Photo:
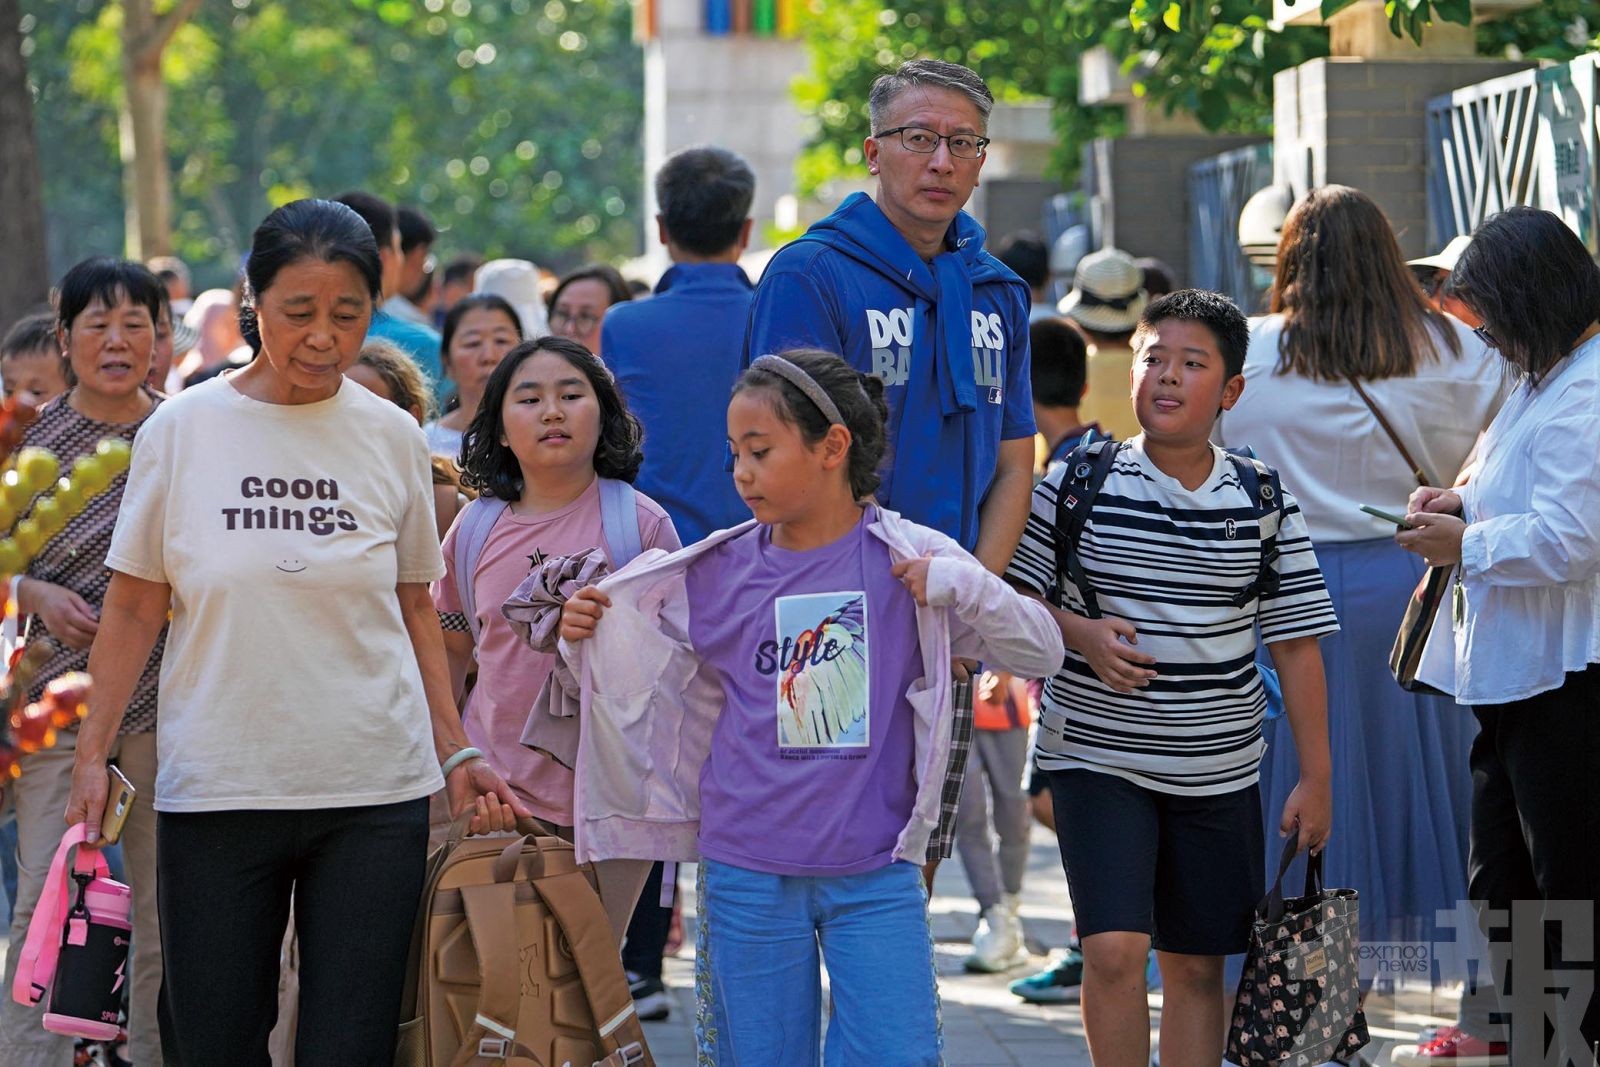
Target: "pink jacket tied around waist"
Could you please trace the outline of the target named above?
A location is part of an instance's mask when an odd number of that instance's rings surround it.
[[[559,651],[577,684],[582,726],[575,768],[575,844],[579,861],[622,858],[691,862],[698,859],[699,778],[724,701],[722,686],[691,646],[684,576],[690,564],[713,546],[753,530],[753,520],[674,553],[649,550],[597,584],[612,600],[593,636],[579,643],[559,642]],[[894,563],[931,555],[926,606],[915,611],[924,672],[906,696],[915,713],[915,798],[912,815],[897,839],[895,858],[922,864],[940,813],[940,792],[950,753],[952,718],[952,656],[965,657],[1026,678],[1047,677],[1059,669],[1064,654],[1059,630],[1045,605],[1014,592],[949,537],[882,509],[868,531],[884,542]]]

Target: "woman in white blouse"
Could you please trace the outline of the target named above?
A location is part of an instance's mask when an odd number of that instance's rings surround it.
[[[1392,543],[1393,527],[1360,511],[1363,503],[1400,515],[1424,468],[1427,484],[1451,484],[1500,402],[1504,366],[1463,323],[1430,307],[1403,258],[1387,219],[1371,198],[1356,189],[1335,185],[1314,189],[1292,209],[1281,234],[1270,314],[1253,321],[1242,397],[1220,420],[1216,437],[1227,446],[1250,446],[1261,460],[1278,469],[1305,516],[1342,632],[1321,642],[1327,677],[1336,838],[1325,859],[1328,883],[1360,890],[1362,942],[1449,942],[1455,934],[1437,929],[1436,915],[1465,898],[1470,780],[1465,767],[1476,725],[1449,698],[1403,691],[1388,671],[1388,655],[1422,564]],[[1282,720],[1266,724],[1261,780],[1264,810],[1278,810],[1299,776]],[[1487,1030],[1487,1011],[1462,1022]],[[1441,969],[1441,982],[1466,977]],[[1379,412],[1399,440],[1399,446],[1379,422]]]
[[[1407,521],[1417,529],[1398,533],[1395,540],[1433,564],[1457,564],[1453,609],[1457,700],[1472,707],[1481,729],[1470,754],[1473,783],[1470,894],[1485,920],[1496,910],[1511,916],[1518,929],[1489,928],[1491,947],[1503,964],[1513,937],[1533,937],[1514,902],[1542,901],[1554,983],[1571,991],[1560,1009],[1566,1062],[1586,1062],[1600,1035],[1600,997],[1595,996],[1595,900],[1600,897],[1600,811],[1593,792],[1600,777],[1600,379],[1600,270],[1576,236],[1550,212],[1518,207],[1485,221],[1453,273],[1449,287],[1485,322],[1479,331],[1521,379],[1480,445],[1481,469],[1461,489],[1421,488],[1412,496]],[[1540,1042],[1510,1058],[1541,1056],[1544,1015],[1559,1015],[1552,996],[1537,1014],[1512,1010],[1512,1039]],[[1502,1000],[1529,998],[1537,1006],[1542,989],[1501,989]],[[1512,973],[1514,982],[1550,982]]]

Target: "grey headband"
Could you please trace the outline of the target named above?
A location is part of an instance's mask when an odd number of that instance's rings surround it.
[[[799,366],[781,356],[773,355],[763,355],[752,362],[751,369],[764,371],[777,375],[796,387],[811,400],[831,424],[847,425],[833,400],[821,386]]]

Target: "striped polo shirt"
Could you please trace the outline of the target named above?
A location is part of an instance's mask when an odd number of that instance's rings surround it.
[[[1149,461],[1140,435],[1121,447],[1080,537],[1079,557],[1104,615],[1133,622],[1140,651],[1156,657],[1156,676],[1145,689],[1121,695],[1102,683],[1079,653],[1068,648],[1061,671],[1046,683],[1034,757],[1044,770],[1078,768],[1114,774],[1156,791],[1194,795],[1223,794],[1255,784],[1263,745],[1261,726],[1267,699],[1255,665],[1257,627],[1264,643],[1335,633],[1338,626],[1300,509],[1285,490],[1276,593],[1239,607],[1229,601],[1251,582],[1260,564],[1262,527],[1270,535],[1279,518],[1275,510],[1261,520],[1231,461],[1216,447],[1212,471],[1200,488],[1188,490]],[[1056,501],[1067,466],[1059,463],[1035,489],[1027,527],[1006,576],[1017,585],[1041,594],[1054,582]],[[1065,607],[1086,615],[1079,591],[1068,581]]]

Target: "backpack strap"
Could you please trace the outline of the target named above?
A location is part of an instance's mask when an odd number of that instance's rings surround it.
[[[643,551],[637,511],[636,491],[630,483],[618,479],[600,478],[600,503],[604,536],[613,571],[619,570]]]
[[[519,941],[515,917],[515,882],[461,886],[460,891],[472,943],[478,958],[480,977],[478,1001],[472,1023],[467,1029],[450,1067],[474,1067],[486,1063],[503,1063],[510,1067],[546,1067],[533,1051],[518,1041],[515,1028],[520,1014],[522,968],[518,956]]]
[[[1070,435],[1062,437],[1048,452],[1044,466],[1046,470],[1069,455],[1072,450],[1080,446],[1086,446],[1097,441],[1111,441],[1114,437],[1109,433],[1092,427],[1076,438]]]
[[[1231,601],[1235,606],[1242,607],[1261,597],[1276,594],[1281,578],[1275,567],[1281,553],[1277,543],[1285,517],[1281,479],[1278,471],[1259,460],[1248,447],[1234,449],[1224,449],[1237,474],[1241,487],[1254,504],[1261,538],[1261,554],[1256,574],[1250,583],[1234,595]],[[1268,534],[1265,519],[1276,512],[1276,519],[1272,531]]]
[[[605,1067],[653,1067],[654,1063],[622,969],[608,919],[596,893],[582,872],[576,870],[533,880],[532,884],[559,925],[577,964],[582,984],[606,1057],[598,1062]]]
[[[1066,584],[1069,580],[1081,596],[1088,618],[1102,618],[1096,593],[1088,581],[1078,553],[1078,543],[1086,526],[1095,501],[1123,445],[1109,439],[1092,440],[1092,432],[1065,457],[1061,479],[1058,483],[1054,531],[1057,567],[1055,596],[1051,602],[1065,608]]]
[[[502,513],[508,508],[508,502],[490,497],[481,497],[468,503],[459,515],[454,548],[454,574],[459,601],[466,616],[474,641],[475,649],[480,636],[480,627],[475,608],[475,585],[474,578],[478,562],[489,535]]]

